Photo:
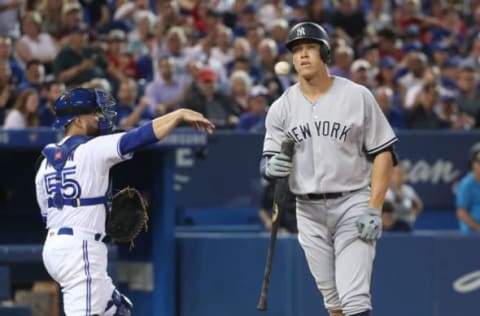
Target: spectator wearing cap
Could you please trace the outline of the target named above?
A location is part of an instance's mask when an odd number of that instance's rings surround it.
[[[260,133],[265,133],[265,123],[266,115],[268,107],[268,89],[263,86],[254,86],[250,91],[248,100],[249,106],[249,111],[241,114],[239,120],[236,130],[239,131],[244,131]]]
[[[407,127],[404,113],[399,108],[394,106],[393,101],[394,96],[393,91],[390,87],[386,86],[380,86],[374,90],[374,95],[377,102],[381,109],[391,126],[395,129],[406,129]]]
[[[110,63],[112,71],[116,73],[115,78],[119,78],[121,80],[125,79],[126,77],[134,79],[139,79],[139,74],[132,56],[127,53],[127,42],[126,35],[124,31],[120,29],[114,29],[109,32],[108,37],[108,47],[106,56],[106,60]]]
[[[50,70],[52,61],[57,53],[57,44],[50,34],[41,31],[42,25],[42,19],[39,13],[34,11],[24,13],[21,20],[22,30],[22,34],[15,46],[15,52],[22,65],[26,65],[29,60],[36,59],[42,63]]]
[[[351,74],[351,75],[350,79],[356,83],[364,86],[368,88],[372,88],[371,87],[369,79],[369,72],[371,68],[371,66],[369,62],[364,59],[356,59],[352,64],[350,68]]]
[[[456,94],[458,90],[458,85],[457,85],[459,74],[460,68],[462,61],[459,56],[454,56],[447,59],[440,69],[440,85],[441,91],[449,94]]]
[[[118,88],[117,97],[118,102],[115,108],[117,115],[115,125],[122,129],[129,129],[141,125],[144,121],[150,120],[154,117],[149,108],[149,101],[146,96],[140,97],[138,101],[138,85],[133,79],[128,78],[121,81]]]
[[[236,37],[245,36],[247,28],[251,25],[256,25],[261,24],[259,20],[258,9],[256,5],[252,3],[245,3],[238,6],[241,8],[235,19],[234,27],[233,32]],[[241,0],[236,2],[242,2]]]
[[[458,81],[459,92],[457,98],[458,103],[460,110],[470,115],[475,118],[476,122],[476,128],[480,127],[480,93],[478,89],[479,81],[477,70],[469,65],[465,65],[460,68],[459,76]]]
[[[105,78],[107,74],[111,74],[108,63],[101,53],[97,52],[94,48],[88,45],[88,30],[85,24],[78,24],[70,30],[68,37],[68,42],[58,53],[53,63],[53,68],[56,78],[66,84],[67,88],[78,86],[95,78]]]
[[[350,69],[353,61],[354,55],[353,49],[349,46],[344,44],[336,47],[333,53],[333,62],[330,68],[330,75],[338,76],[346,78],[350,78],[351,74]]]
[[[375,79],[375,86],[380,87],[387,87],[391,89],[392,93],[392,100],[393,108],[397,109],[401,109],[402,105],[402,99],[398,83],[396,79],[396,68],[397,64],[394,58],[390,56],[386,56],[381,59],[378,65],[379,69]]]
[[[62,10],[62,26],[60,31],[56,35],[56,40],[62,44],[68,43],[71,30],[77,27],[77,25],[84,23],[83,13],[81,5],[78,1],[72,0],[74,1],[67,1],[63,3]]]
[[[145,93],[150,105],[150,110],[155,116],[159,116],[177,109],[180,108],[186,96],[188,87],[181,77],[176,74],[176,70],[173,59],[168,56],[162,56],[158,61],[158,66],[159,78],[146,85]]]
[[[456,197],[456,213],[459,223],[460,232],[469,233],[480,233],[480,199],[478,198],[480,195],[480,144],[477,143],[470,148],[469,155],[470,171],[461,179],[457,188]]]
[[[432,42],[429,48],[431,52],[432,56],[432,65],[438,67],[442,67],[445,63],[449,57],[449,48],[446,43],[442,42]]]
[[[421,32],[420,28],[421,27],[416,24],[410,24],[404,28],[402,35],[403,35],[403,47],[408,46],[412,48],[410,49],[415,49],[423,51],[424,47],[423,43],[420,36],[421,36]]]
[[[236,70],[238,71],[233,72],[230,77],[229,88],[230,92],[229,96],[235,103],[238,108],[243,112],[247,112],[249,109],[248,99],[249,93],[252,87],[252,81],[250,77],[246,71],[240,70]]]
[[[216,87],[218,78],[216,73],[212,68],[204,67],[197,73],[197,84],[199,89],[193,91],[188,95],[184,105],[184,107],[201,113],[214,124],[218,128],[234,128],[238,122],[238,115],[240,114],[240,110],[234,106],[234,104],[231,99],[219,92]]]
[[[445,122],[451,130],[468,130],[472,129],[475,125],[475,119],[471,116],[463,112],[459,109],[455,95],[446,93],[440,95],[440,105],[438,110],[438,114],[439,118]]]

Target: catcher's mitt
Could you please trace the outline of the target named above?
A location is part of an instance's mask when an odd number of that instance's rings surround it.
[[[146,231],[147,229],[148,215],[147,212],[147,202],[138,190],[130,187],[127,187],[122,189],[113,196],[111,212],[106,225],[106,232],[113,241],[126,242],[130,242],[132,248],[135,237],[136,238],[145,226]]]

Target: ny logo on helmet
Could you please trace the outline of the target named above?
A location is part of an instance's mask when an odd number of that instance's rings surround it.
[[[302,36],[306,36],[306,33],[304,28],[302,27],[300,28],[299,28],[296,30],[297,36],[301,37]]]

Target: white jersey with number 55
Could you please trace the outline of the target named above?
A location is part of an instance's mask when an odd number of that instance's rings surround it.
[[[117,133],[93,138],[77,147],[70,155],[62,171],[62,192],[64,197],[70,199],[96,197],[106,195],[109,187],[109,169],[116,164],[131,158],[133,154],[122,156],[119,150],[119,142],[124,133]],[[44,158],[35,177],[37,199],[42,215],[46,220],[46,228],[77,227],[96,232],[105,232],[106,209],[103,204],[76,207],[65,205],[61,210],[54,207],[48,207],[47,200],[53,196],[55,188],[55,179],[56,171]]]

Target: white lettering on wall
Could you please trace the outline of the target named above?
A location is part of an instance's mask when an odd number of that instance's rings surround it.
[[[480,270],[479,270],[468,273],[456,279],[453,283],[453,288],[456,292],[463,293],[468,293],[480,289]]]
[[[455,169],[453,162],[446,160],[439,159],[432,163],[425,160],[419,160],[414,163],[409,160],[402,160],[401,162],[405,169],[406,182],[412,183],[412,184],[424,182],[425,183],[435,184],[442,183],[451,183],[462,175],[460,169]]]

